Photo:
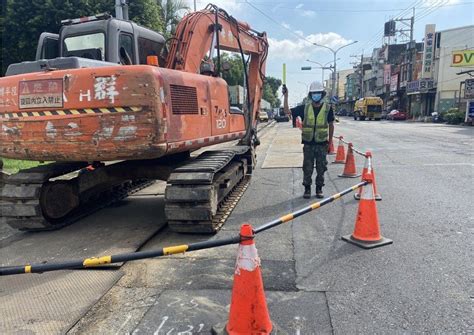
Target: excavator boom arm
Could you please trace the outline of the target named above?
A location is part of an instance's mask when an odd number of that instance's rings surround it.
[[[268,51],[268,45],[266,33],[259,33],[251,29],[248,24],[238,21],[223,10],[213,5],[209,5],[204,10],[192,13],[182,19],[177,28],[175,36],[172,40],[167,60],[167,68],[193,73],[201,73],[201,63],[211,61],[215,48],[219,54],[220,50],[240,53],[242,57],[245,54],[250,56],[248,65],[244,66],[246,82],[245,84],[248,90],[246,105],[247,118],[246,123],[246,135],[241,142],[250,146],[252,134],[252,129],[256,128],[257,117],[263,92],[263,87],[265,68],[265,63]],[[219,75],[219,68],[214,71],[214,75]]]

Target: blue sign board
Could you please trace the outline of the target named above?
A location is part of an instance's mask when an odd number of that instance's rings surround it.
[[[474,118],[474,101],[469,101],[468,104],[468,117],[470,118]]]

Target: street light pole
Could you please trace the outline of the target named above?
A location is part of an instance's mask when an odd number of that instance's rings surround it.
[[[354,44],[358,42],[359,41],[354,41],[352,42],[342,46],[335,50],[329,47],[315,43],[312,44],[316,46],[325,48],[329,50],[333,53],[334,59],[333,69],[332,88],[332,93],[331,91],[332,96],[335,96],[337,92],[336,83],[337,68],[336,63],[337,52],[343,48]]]
[[[306,61],[309,62],[314,63],[320,65],[320,66],[322,70],[322,79],[321,84],[325,85],[324,84],[324,70],[326,69],[330,69],[332,72],[332,68],[330,66],[329,68],[326,66],[334,61],[332,60],[323,65],[321,63],[307,59]],[[340,58],[336,59],[339,60],[340,60]]]

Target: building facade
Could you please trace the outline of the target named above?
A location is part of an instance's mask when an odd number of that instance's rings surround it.
[[[453,52],[474,49],[474,25],[467,26],[436,32],[433,73],[436,80],[436,97],[434,107],[434,111],[439,113],[444,112],[453,107],[465,108],[466,102],[463,83],[468,79],[472,78],[467,72],[470,70],[474,70],[473,65],[474,59],[470,58],[469,61],[464,63],[467,66],[453,66]]]
[[[435,32],[435,24],[425,26],[425,36],[423,42],[416,42],[401,44],[385,45],[379,48],[375,48],[369,57],[363,57],[358,65],[354,67],[354,73],[345,76],[344,85],[345,92],[344,99],[345,104],[349,105],[360,97],[375,96],[383,98],[385,110],[398,109],[408,112],[409,116],[414,119],[419,119],[430,117],[432,112],[445,112],[454,106],[464,110],[468,101],[465,96],[465,80],[472,78],[470,74],[474,74],[474,25]]]

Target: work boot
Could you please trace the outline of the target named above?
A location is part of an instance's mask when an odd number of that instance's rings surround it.
[[[303,198],[308,199],[311,197],[311,187],[309,186],[305,186],[305,190],[304,193]]]
[[[322,190],[322,186],[316,186],[316,198],[324,198],[323,192]]]

